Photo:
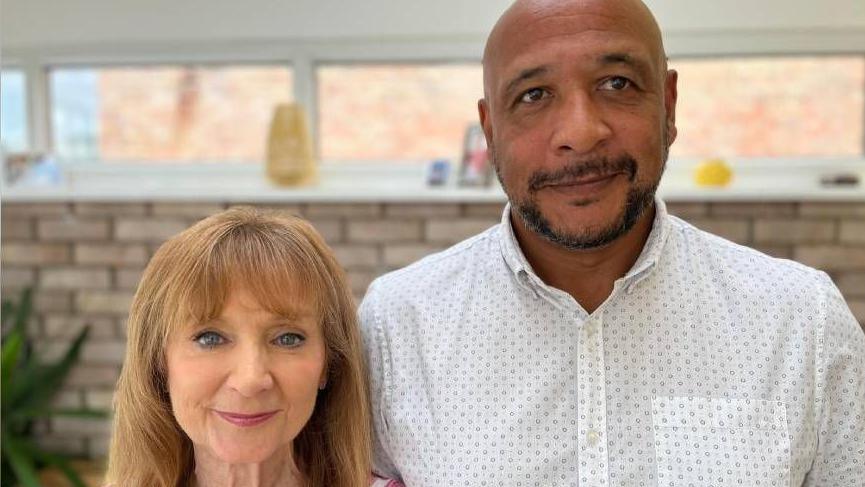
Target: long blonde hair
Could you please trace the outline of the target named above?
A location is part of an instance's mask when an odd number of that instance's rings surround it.
[[[358,487],[367,485],[371,469],[368,388],[354,305],[343,271],[318,233],[303,219],[276,215],[249,208],[233,208],[205,219],[162,244],[148,265],[136,292],[129,316],[126,356],[116,390],[114,423],[109,455],[108,482],[117,486],[182,487],[190,485],[194,468],[192,443],[173,417],[167,386],[165,351],[168,336],[184,324],[218,316],[232,286],[240,285],[251,291],[263,307],[279,315],[297,299],[310,299],[318,306],[326,347],[328,387],[319,394],[312,416],[293,442],[294,458],[310,487]]]

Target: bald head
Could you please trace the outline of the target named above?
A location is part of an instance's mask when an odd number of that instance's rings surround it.
[[[485,47],[483,60],[485,98],[489,101],[491,91],[494,87],[503,66],[531,42],[565,33],[577,34],[582,30],[594,29],[599,27],[615,29],[631,36],[643,43],[658,66],[660,73],[666,72],[666,61],[660,29],[653,15],[646,5],[640,0],[517,0],[502,15],[490,33]]]

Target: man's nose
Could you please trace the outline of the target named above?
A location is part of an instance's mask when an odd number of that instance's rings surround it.
[[[233,368],[228,379],[228,386],[245,397],[250,397],[274,387],[274,380],[270,370],[267,352],[260,347],[249,345],[240,349],[234,359]]]
[[[567,155],[573,153],[580,155],[591,153],[612,135],[612,129],[605,119],[603,113],[592,98],[591,93],[577,92],[565,97],[556,113],[555,130],[552,140],[553,148],[558,154]]]

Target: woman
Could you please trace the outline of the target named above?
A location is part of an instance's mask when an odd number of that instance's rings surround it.
[[[241,208],[229,210],[206,219],[164,243],[148,265],[133,301],[129,319],[127,353],[116,394],[114,427],[110,451],[108,480],[112,485],[169,487],[239,485],[358,487],[370,485],[370,431],[367,385],[353,303],[343,272],[317,232],[306,222]],[[388,481],[376,478],[375,485],[388,485]]]

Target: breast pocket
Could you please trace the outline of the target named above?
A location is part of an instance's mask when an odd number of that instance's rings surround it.
[[[653,401],[653,422],[658,479],[658,486],[727,486],[736,485],[759,486],[789,486],[790,442],[787,430],[786,409],[783,403],[757,400],[695,397],[655,397]]]

